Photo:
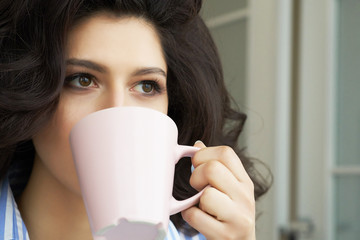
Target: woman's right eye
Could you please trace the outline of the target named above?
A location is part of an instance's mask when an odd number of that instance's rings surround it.
[[[94,80],[95,77],[89,74],[85,73],[80,73],[72,75],[66,77],[65,82],[66,85],[73,88],[84,89],[89,88],[93,88],[97,87],[97,85]]]

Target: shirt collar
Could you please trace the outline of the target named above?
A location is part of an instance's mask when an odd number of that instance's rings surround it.
[[[0,183],[0,239],[9,240],[29,240],[28,232],[24,223],[22,219],[10,187],[9,182],[6,176]]]

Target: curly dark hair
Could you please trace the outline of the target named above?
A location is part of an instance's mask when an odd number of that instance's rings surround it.
[[[199,13],[202,4],[202,0],[60,0],[2,0],[0,4],[0,179],[12,169],[12,185],[25,185],[31,170],[34,152],[31,140],[33,135],[48,121],[56,109],[60,92],[64,84],[65,72],[64,48],[69,30],[73,25],[101,11],[105,11],[116,16],[135,16],[150,22],[155,28],[160,38],[168,67],[168,91],[169,103],[168,114],[177,124],[179,131],[179,143],[191,145],[200,138],[207,146],[220,145],[228,145],[235,149],[254,184],[256,199],[267,191],[270,184],[255,168],[253,160],[245,156],[237,147],[237,141],[246,119],[246,115],[232,108],[229,95],[224,84],[222,68],[215,44]],[[179,199],[187,198],[196,192],[189,184],[191,161],[187,159],[177,163],[175,177],[174,196]],[[177,227],[186,226],[179,213],[171,218]]]

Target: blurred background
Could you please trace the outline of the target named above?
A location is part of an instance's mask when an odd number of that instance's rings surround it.
[[[247,147],[247,153],[263,161],[272,170],[274,181],[272,188],[259,202],[257,209],[261,214],[257,222],[257,240],[293,239],[330,240],[347,240],[360,239],[360,65],[360,0],[204,0],[202,15],[211,31],[219,49],[224,68],[227,85],[238,106],[249,116],[240,144]]]

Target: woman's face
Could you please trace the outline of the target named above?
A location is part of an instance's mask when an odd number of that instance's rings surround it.
[[[76,174],[69,145],[69,133],[74,124],[90,113],[106,108],[118,106],[139,106],[151,108],[167,114],[168,100],[166,86],[167,67],[158,36],[153,27],[144,20],[132,17],[118,18],[103,14],[99,14],[81,22],[70,31],[66,48],[67,54],[66,81],[61,93],[58,107],[52,119],[38,133],[33,139],[36,151],[36,160],[39,166],[67,188],[76,193],[80,193]]]

